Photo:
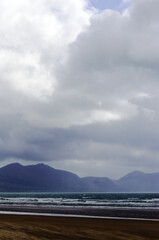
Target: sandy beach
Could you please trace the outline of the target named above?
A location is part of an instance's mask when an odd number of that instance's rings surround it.
[[[37,216],[17,215],[12,215],[0,214],[0,239],[7,240],[16,240],[29,239],[40,240],[44,239],[71,240],[83,240],[91,239],[98,240],[119,240],[152,240],[159,239],[159,221],[137,220],[128,220],[106,219],[84,218],[60,217]]]

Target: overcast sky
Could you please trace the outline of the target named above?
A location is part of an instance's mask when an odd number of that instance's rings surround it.
[[[45,0],[0,0],[0,162],[0,166],[14,162],[25,164],[34,164],[42,162],[54,167],[71,171],[81,176],[105,176],[113,178],[118,178],[131,171],[136,170],[147,172],[159,172],[159,0]]]

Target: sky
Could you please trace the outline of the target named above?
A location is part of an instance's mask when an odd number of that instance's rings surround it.
[[[110,9],[119,11],[123,10],[128,6],[129,2],[130,1],[114,0],[90,0],[89,3],[90,6],[96,8],[99,12],[103,11],[107,9]]]
[[[25,165],[30,164],[44,163],[56,168],[72,171],[80,176],[105,176],[116,179],[136,169],[145,172],[159,172],[159,65],[159,0],[153,0],[34,0],[0,0],[0,167],[13,162],[18,162]]]

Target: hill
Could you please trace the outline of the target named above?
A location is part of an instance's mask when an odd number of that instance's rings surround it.
[[[138,171],[134,171],[121,178],[117,181],[115,182],[120,190],[120,191],[127,192],[159,192],[159,173],[145,173]]]
[[[18,163],[14,163],[0,168],[0,192],[159,192],[159,173],[145,173],[137,171],[128,174],[118,180],[111,180],[106,177],[89,177],[81,178],[74,173],[62,170],[55,169],[51,167],[44,164],[41,164],[24,166]]]
[[[47,192],[52,191],[56,192],[63,191],[69,191],[71,192],[76,191],[77,188],[80,192],[80,178],[76,175],[70,172],[55,169],[44,164],[31,165],[27,166],[22,166],[21,164],[17,163],[13,163],[1,168],[0,169],[0,191],[21,191],[25,192],[30,191],[42,191]]]

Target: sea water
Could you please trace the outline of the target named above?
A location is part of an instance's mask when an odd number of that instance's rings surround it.
[[[52,207],[76,207],[109,208],[129,208],[152,209],[159,209],[159,193],[0,193],[0,206],[29,206]]]

